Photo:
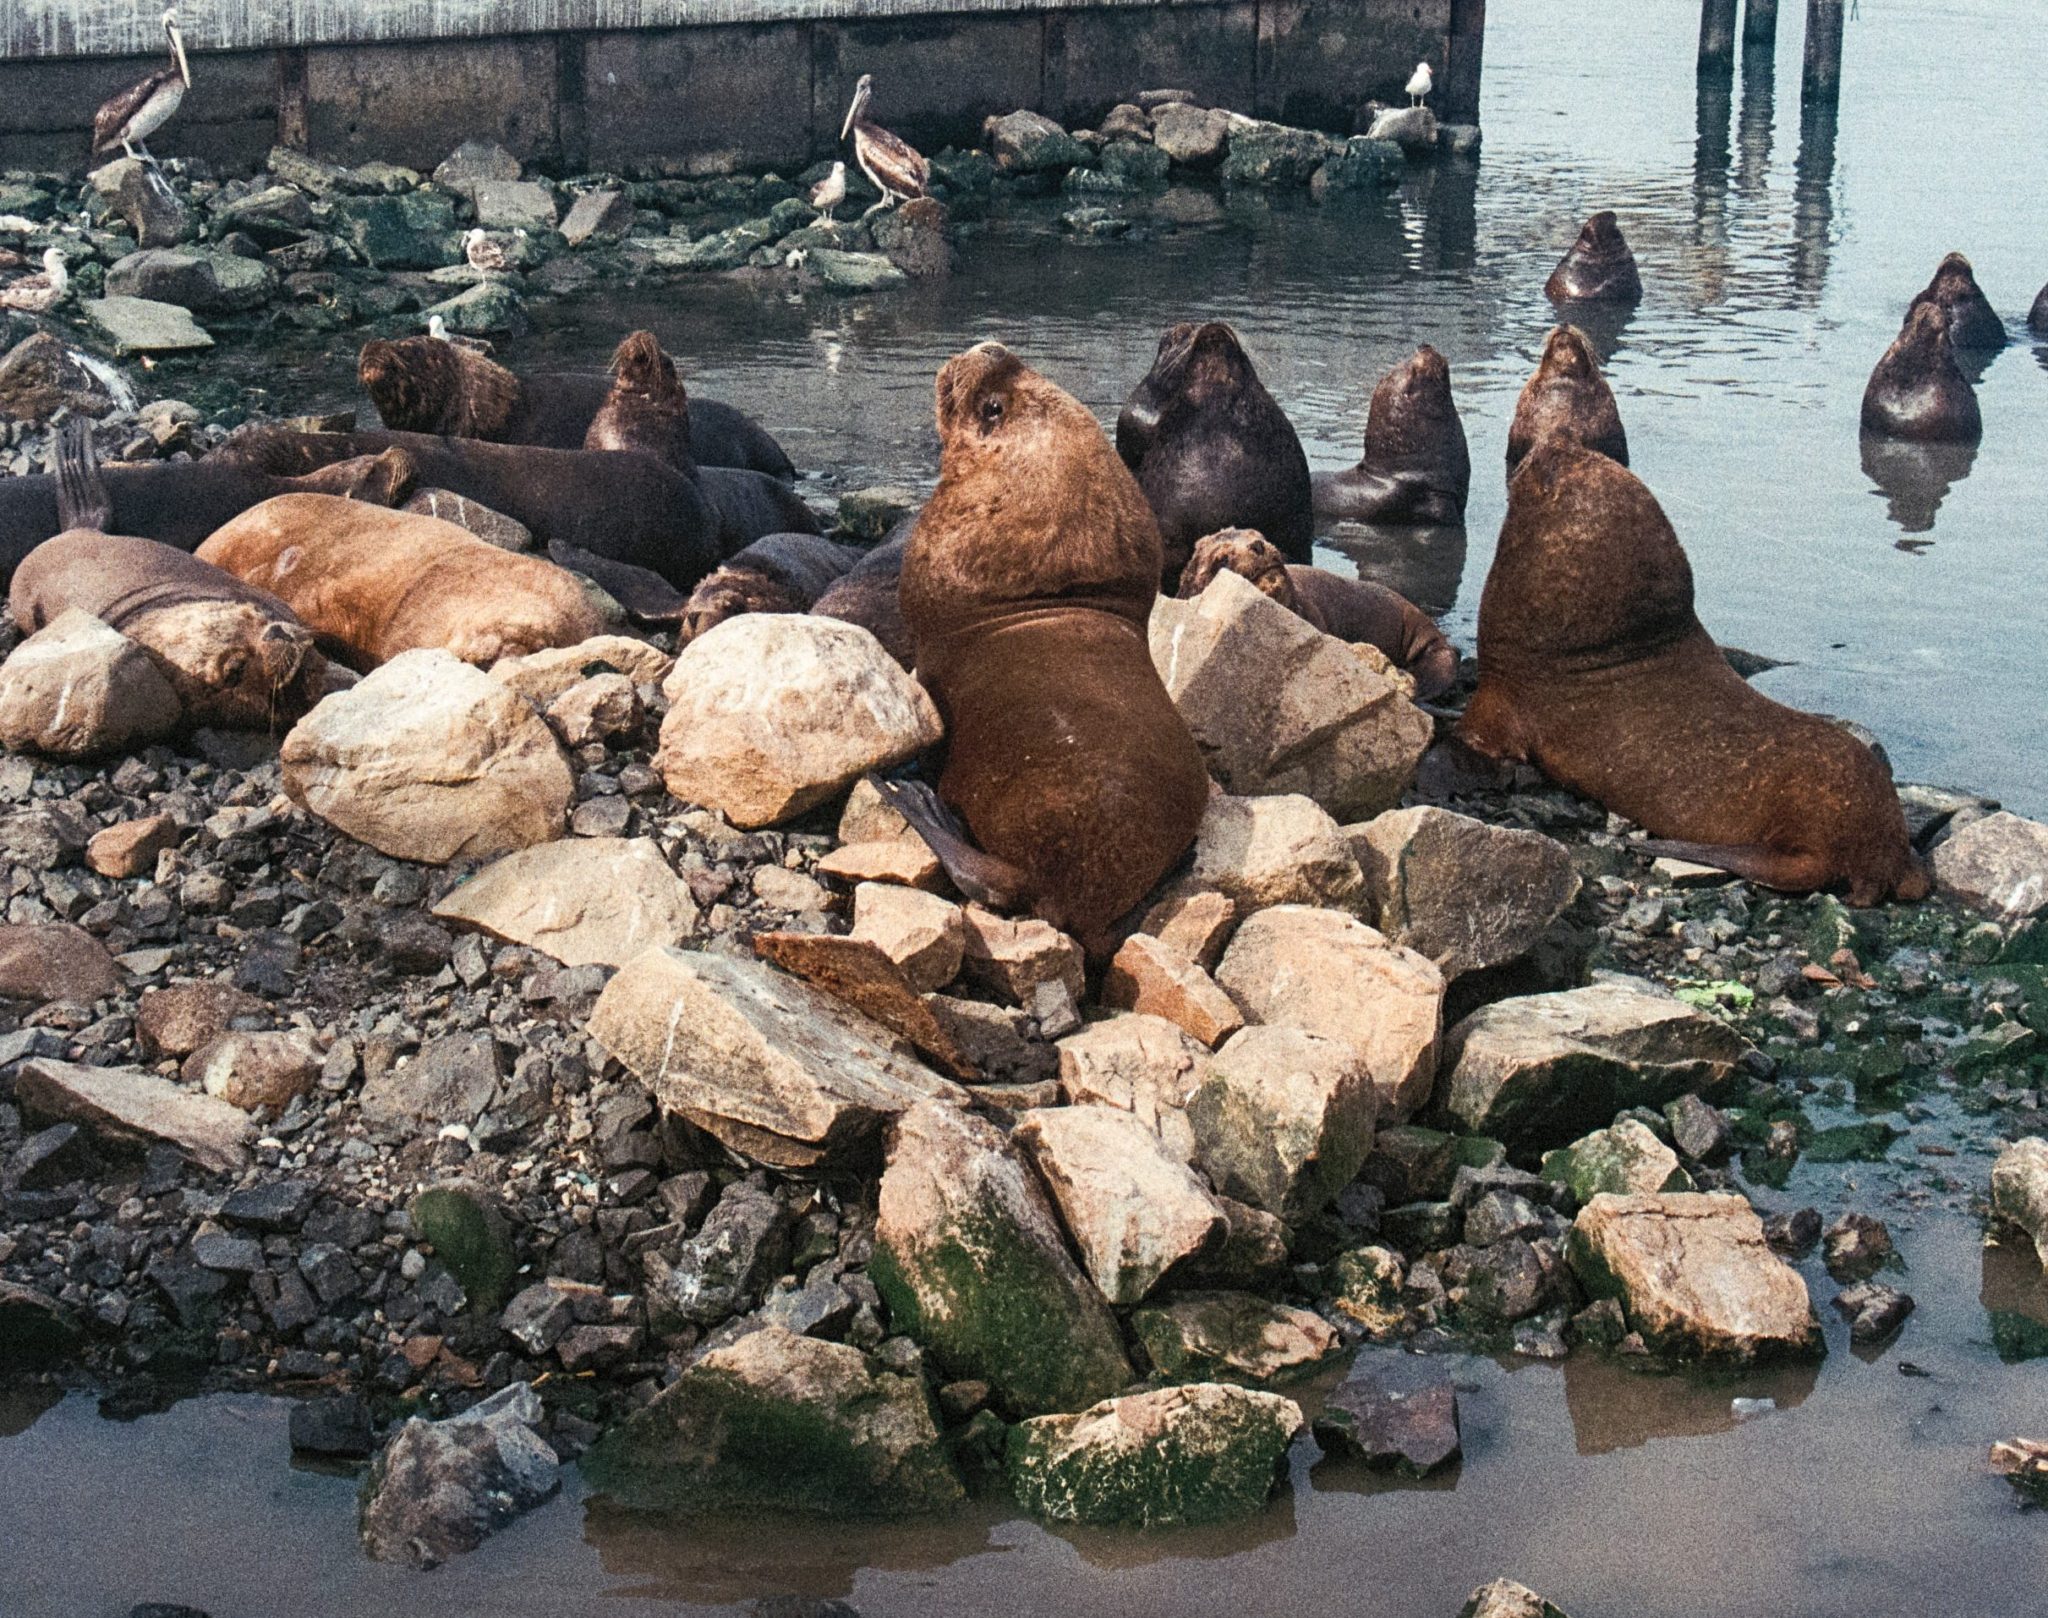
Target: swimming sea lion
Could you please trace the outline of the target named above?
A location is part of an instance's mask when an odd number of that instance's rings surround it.
[[[1448,525],[1463,521],[1470,483],[1471,464],[1467,440],[1452,395],[1448,362],[1427,343],[1381,378],[1372,394],[1360,463],[1345,472],[1313,474],[1313,506],[1317,518],[1391,524]]]
[[[947,752],[938,795],[959,814],[982,852],[962,846],[912,809],[912,820],[966,891],[1020,903],[1079,938],[1092,957],[1106,952],[1111,928],[1191,846],[1208,797],[1207,767],[1150,659],[1146,627],[1162,569],[1160,532],[1145,499],[1086,408],[997,343],[984,343],[955,356],[940,370],[934,390],[942,453],[941,481],[908,540],[899,595],[920,673],[945,719]]]
[[[2028,327],[2033,334],[2044,339],[2048,339],[2048,285],[2044,285],[2031,306],[2028,318]]]
[[[770,534],[741,551],[698,584],[682,615],[679,638],[684,644],[729,618],[752,612],[808,613],[833,584],[845,576],[867,553],[813,534]]]
[[[1625,467],[1629,462],[1627,439],[1614,396],[1585,334],[1572,325],[1561,325],[1550,331],[1538,366],[1520,394],[1507,439],[1507,475],[1511,480],[1525,456],[1540,442],[1553,438],[1603,454]]]
[[[915,651],[901,611],[900,582],[908,540],[916,519],[908,517],[819,596],[811,609],[812,613],[854,623],[869,630],[897,662],[907,669],[915,667]]]
[[[292,495],[265,502],[231,521],[199,547],[198,557],[276,595],[343,661],[364,672],[408,649],[441,648],[475,665],[589,639],[608,628],[575,578],[549,561],[500,549],[441,519],[317,495]]]
[[[1949,336],[1947,315],[1937,302],[1915,301],[1900,333],[1873,370],[1862,401],[1861,424],[1865,432],[1922,443],[1977,443],[1982,437],[1982,418],[1975,392],[1957,364]]]
[[[1293,561],[1310,561],[1314,535],[1312,479],[1300,441],[1287,417],[1260,381],[1234,330],[1222,322],[1171,326],[1162,338],[1154,365],[1127,402],[1118,423],[1117,450],[1135,476],[1158,522],[1164,546],[1163,588],[1172,589],[1195,542],[1204,535],[1235,525],[1257,529]]]
[[[1234,571],[1317,629],[1349,644],[1370,644],[1415,680],[1415,697],[1424,701],[1454,684],[1459,664],[1458,654],[1429,616],[1384,584],[1342,576],[1317,567],[1287,563],[1279,551],[1254,530],[1230,529],[1206,537],[1197,544],[1177,591],[1181,599],[1197,597],[1219,572]]]
[[[1553,303],[1637,303],[1642,298],[1643,289],[1637,264],[1612,211],[1602,211],[1591,216],[1546,283],[1545,294]]]
[[[1970,261],[1958,251],[1946,254],[1927,287],[1915,296],[1912,307],[1928,301],[1938,305],[1945,315],[1950,345],[1959,350],[1996,350],[2009,341],[2005,326],[1976,281]]]
[[[1552,439],[1534,449],[1509,486],[1509,510],[1482,596],[1478,628],[1478,685],[1458,729],[1463,740],[1486,757],[1535,763],[1553,780],[1642,825],[1665,851],[1789,892],[1844,887],[1852,905],[1925,897],[1930,881],[1912,850],[1890,774],[1870,749],[1827,720],[1785,707],[1754,690],[1736,673],[1695,616],[1692,573],[1683,549],[1655,499],[1637,477],[1605,456]]]
[[[544,373],[521,377],[486,357],[431,336],[368,342],[359,355],[359,377],[387,429],[562,449],[581,448],[590,425],[611,391],[611,378],[601,373]],[[743,412],[718,400],[696,399],[690,421],[692,458],[699,464],[759,471],[784,482],[795,479],[795,468],[774,438]]]

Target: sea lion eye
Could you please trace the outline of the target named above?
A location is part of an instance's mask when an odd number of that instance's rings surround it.
[[[979,419],[984,434],[992,431],[1002,422],[1004,411],[1003,401],[1000,396],[991,394],[983,397],[978,408]]]

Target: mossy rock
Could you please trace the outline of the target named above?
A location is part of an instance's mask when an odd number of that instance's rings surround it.
[[[457,1185],[426,1189],[414,1197],[407,1211],[418,1237],[433,1246],[435,1253],[467,1294],[472,1309],[482,1314],[494,1313],[503,1305],[518,1267],[502,1214],[487,1194],[473,1187]]]

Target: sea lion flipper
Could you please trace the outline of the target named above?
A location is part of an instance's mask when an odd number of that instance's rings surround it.
[[[1656,857],[1671,858],[1718,869],[1764,886],[1787,891],[1812,891],[1829,885],[1828,862],[1819,854],[1776,849],[1763,845],[1720,845],[1669,839],[1645,839],[1634,845],[1641,851]]]
[[[970,899],[996,909],[1012,909],[1021,903],[1029,890],[1029,879],[1016,867],[973,846],[965,828],[927,783],[912,781],[890,781],[870,771],[866,779],[925,842],[959,890]]]
[[[556,539],[548,545],[548,557],[559,566],[591,580],[619,603],[630,616],[643,623],[675,622],[683,618],[688,599],[663,577],[653,571],[603,557]]]
[[[90,420],[73,414],[58,429],[55,451],[60,532],[81,529],[103,533],[111,529],[113,518],[111,498],[98,467]]]

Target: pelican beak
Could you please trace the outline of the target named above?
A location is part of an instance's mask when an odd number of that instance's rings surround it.
[[[180,31],[174,23],[166,26],[177,64],[181,81],[188,90],[191,86],[191,79],[188,62]]]
[[[871,84],[865,74],[858,85],[844,122],[840,139],[844,140],[850,132],[856,119],[867,103],[871,95]]]

